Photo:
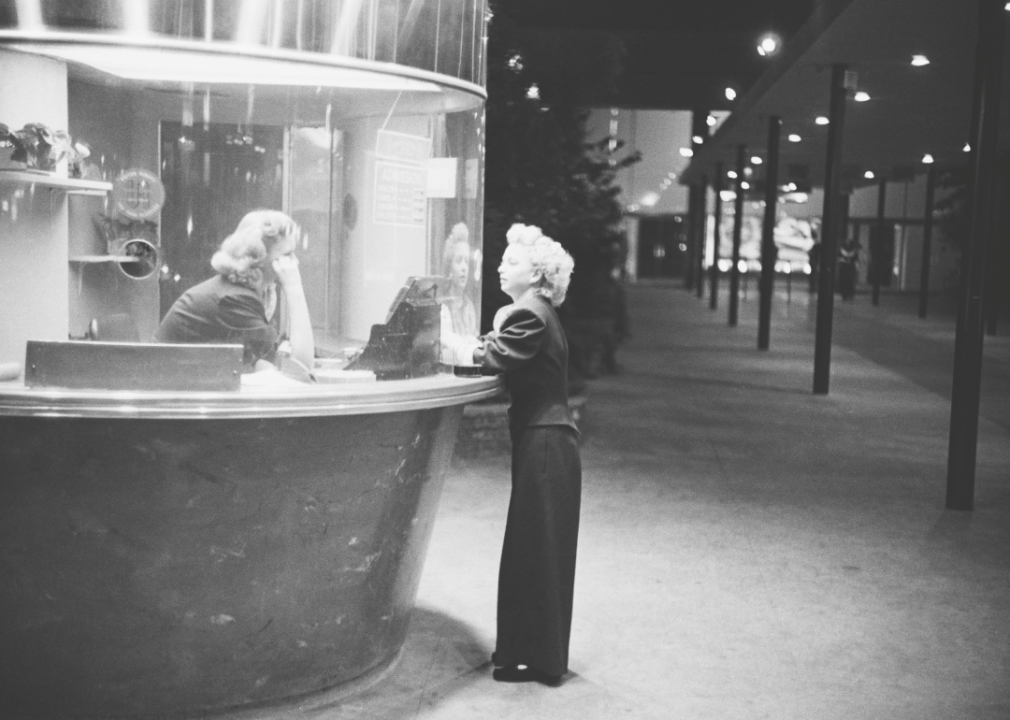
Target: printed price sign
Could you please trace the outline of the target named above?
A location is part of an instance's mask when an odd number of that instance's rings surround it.
[[[419,227],[425,227],[427,218],[427,205],[426,192],[427,174],[425,166],[414,166],[380,160],[375,160],[375,186],[373,212],[373,223],[380,224]]]

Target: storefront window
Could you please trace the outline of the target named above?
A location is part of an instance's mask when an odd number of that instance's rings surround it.
[[[401,72],[374,62],[303,61],[310,53],[284,55],[213,48],[205,43],[137,43],[4,40],[0,48],[0,120],[11,134],[32,121],[67,133],[71,150],[57,167],[44,171],[12,158],[15,142],[0,157],[0,298],[5,309],[0,325],[0,363],[24,363],[28,341],[107,341],[153,344],[178,299],[218,274],[211,259],[251,210],[280,211],[298,227],[293,247],[311,326],[314,358],[303,381],[391,380],[459,372],[446,341],[455,334],[476,335],[480,312],[483,104],[481,94],[463,83],[443,83],[432,73]],[[280,351],[267,357],[278,368],[297,353],[292,303],[278,282],[248,285],[258,296]],[[80,9],[44,21],[81,20],[88,13]],[[288,28],[278,32],[286,44],[297,44]],[[341,3],[306,3],[303,8],[341,7]],[[255,370],[246,347],[242,373]],[[376,2],[374,13],[398,4]]]

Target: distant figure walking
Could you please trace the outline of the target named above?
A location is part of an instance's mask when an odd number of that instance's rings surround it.
[[[855,294],[859,246],[853,237],[848,237],[843,243],[839,251],[838,265],[839,279],[839,289],[843,300],[851,301]]]

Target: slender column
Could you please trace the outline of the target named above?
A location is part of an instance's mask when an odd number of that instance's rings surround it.
[[[765,180],[765,206],[761,250],[761,264],[758,339],[758,350],[768,350],[770,342],[770,329],[776,258],[777,253],[774,238],[774,233],[777,217],[779,154],[779,146],[781,126],[781,118],[772,115],[769,119]]]
[[[936,173],[935,164],[929,166],[927,174],[923,237],[918,314],[921,319],[927,317],[927,312],[932,252],[932,236],[934,223],[935,187]]]
[[[695,253],[695,242],[696,228],[698,220],[697,215],[697,184],[688,185],[687,222],[685,241],[686,248],[684,260],[684,288],[690,291],[694,289]]]
[[[744,203],[742,186],[744,173],[746,146],[742,144],[737,147],[736,171],[737,175],[735,181],[734,220],[732,250],[732,266],[730,272],[729,323],[731,327],[737,326],[738,314],[740,276],[738,267],[740,259],[740,250],[742,234],[743,210]]]
[[[697,298],[701,299],[704,294],[704,260],[706,244],[708,177],[703,175],[698,200],[698,221],[696,225],[696,290]]]
[[[717,309],[718,303],[718,289],[719,267],[718,269],[721,236],[720,231],[722,215],[722,202],[721,193],[723,189],[723,163],[719,161],[716,166],[716,176],[714,182],[714,192],[715,196],[713,242],[713,255],[712,264],[709,269],[710,291],[709,307],[713,310]]]
[[[872,304],[878,307],[883,271],[882,263],[883,241],[883,236],[885,228],[885,212],[887,179],[882,177],[878,184],[878,195],[877,216],[875,232],[871,241],[872,293]]]
[[[829,117],[824,188],[824,204],[822,214],[822,231],[815,345],[813,394],[827,394],[829,390],[834,294],[834,281],[837,252],[838,223],[836,217],[841,177],[841,155],[844,125],[846,92],[845,77],[846,66],[840,63],[832,65]]]
[[[1003,14],[1004,0],[979,0],[979,26],[976,59],[976,92],[973,101],[973,118],[978,121],[971,129],[970,191],[967,204],[968,236],[962,255],[960,291],[956,333],[947,481],[946,508],[954,510],[973,510],[983,343],[983,288],[987,243],[993,218],[993,205],[995,198],[1003,52],[1007,22]]]
[[[999,163],[996,197],[993,208],[992,229],[990,233],[988,247],[989,258],[986,265],[984,313],[985,317],[985,333],[990,336],[996,336],[1001,305],[1006,299],[1006,284],[1001,281],[1007,271],[1007,241],[1010,234],[1010,210],[1007,206],[1007,201],[1010,196],[1010,150],[1004,150]]]
[[[689,290],[697,289],[698,297],[702,296],[704,282],[702,276],[702,260],[704,249],[703,245],[705,225],[705,213],[707,180],[702,178],[701,185],[690,185],[688,198],[689,220],[687,242],[687,251],[685,259],[685,288]],[[709,136],[707,120],[709,114],[707,110],[694,110],[692,114],[691,149],[696,154]]]

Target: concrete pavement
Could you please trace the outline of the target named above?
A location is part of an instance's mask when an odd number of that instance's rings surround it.
[[[455,460],[446,484],[404,655],[382,683],[341,703],[270,713],[268,717],[328,720],[426,718],[445,720],[484,718],[751,720],[1006,720],[1010,715],[1010,358],[1005,334],[988,342],[974,512],[944,511],[948,419],[951,318],[942,314],[924,323],[885,296],[880,310],[864,296],[838,307],[830,396],[812,396],[813,333],[804,291],[793,289],[791,304],[776,297],[770,352],[756,351],[756,297],[751,292],[735,329],[726,327],[725,302],[717,312],[674,285],[637,285],[627,291],[635,336],[621,351],[622,374],[592,381],[585,428],[583,508],[571,653],[572,675],[561,688],[495,683],[488,660],[494,642],[496,572],[508,498],[508,457]]]

